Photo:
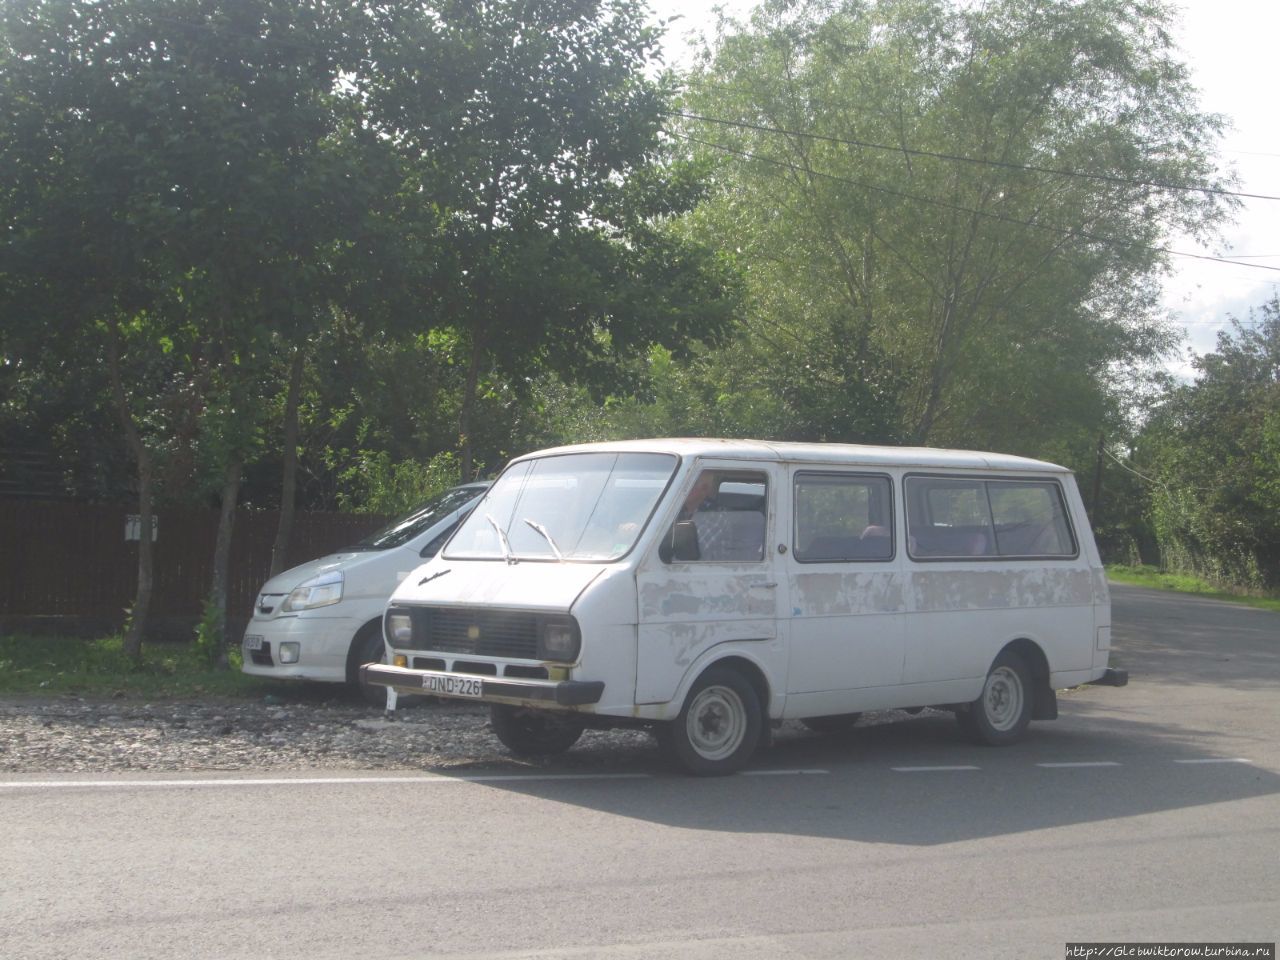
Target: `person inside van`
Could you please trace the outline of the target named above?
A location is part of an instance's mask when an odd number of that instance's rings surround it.
[[[677,516],[676,523],[691,522],[696,530],[697,559],[704,561],[749,561],[762,559],[765,521],[763,486],[756,479],[715,471],[702,471],[685,499]],[[722,494],[725,482],[736,488],[759,485],[759,494],[749,489]],[[674,524],[666,544],[674,548],[676,535]],[[669,562],[668,551],[664,549],[661,555],[665,562]],[[752,502],[754,498],[760,499],[758,504]]]
[[[682,521],[693,519],[695,514],[701,511],[709,511],[714,509],[718,484],[718,475],[712,471],[703,471],[698,477],[694,485],[683,504],[677,519]]]

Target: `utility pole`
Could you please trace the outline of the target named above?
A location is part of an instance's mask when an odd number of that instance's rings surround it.
[[[1098,521],[1102,488],[1102,480],[1105,451],[1105,434],[1100,432],[1097,445],[1095,470],[1093,482],[1090,512],[1093,516],[1095,525]]]

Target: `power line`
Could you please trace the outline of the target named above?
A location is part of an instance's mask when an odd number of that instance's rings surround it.
[[[1280,201],[1280,196],[1233,191],[1215,187],[1179,184],[1156,181],[1146,181],[1107,174],[1047,167],[930,151],[902,146],[893,146],[808,132],[795,131],[741,121],[736,121],[681,111],[659,111],[665,115],[761,132],[770,133],[929,158],[1067,177],[1180,192],[1195,192],[1236,198]]]
[[[1168,489],[1167,485],[1163,481],[1147,476],[1128,466],[1103,446],[1103,451],[1106,455],[1124,470],[1149,483]]]
[[[790,162],[757,154],[674,131],[667,130],[668,135],[734,155],[832,181],[932,205],[958,212],[966,213],[1016,225],[1039,229],[1071,237],[1119,246],[1132,246],[1131,241],[1025,220],[991,212],[979,210],[939,200],[801,167]],[[1280,272],[1280,266],[1249,263],[1203,254],[1199,254],[1153,246],[1154,250],[1174,256],[1232,265],[1250,269]]]

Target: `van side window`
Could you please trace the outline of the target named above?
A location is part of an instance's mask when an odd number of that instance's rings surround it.
[[[1075,556],[1076,547],[1059,487],[1056,483],[1044,481],[988,481],[988,492],[995,525],[998,553],[1006,557],[1024,556],[1028,557]]]
[[[691,555],[677,556],[677,560],[697,560],[707,562],[728,562],[759,561],[764,559],[767,510],[767,482],[764,474],[707,470],[700,474],[680,510],[676,524],[691,524],[696,544]],[[677,537],[674,525],[659,552],[663,562],[671,562]]]
[[[996,554],[992,520],[984,482],[979,480],[927,477],[911,477],[906,482],[908,513],[908,552],[913,558],[954,558],[991,556]]]
[[[908,477],[905,482],[909,556],[920,559],[1075,557],[1076,547],[1058,484],[1051,481],[1017,481],[922,477]]]
[[[794,483],[794,507],[793,556],[801,563],[889,560],[893,558],[892,485],[888,477],[845,474],[804,472],[796,475]]]

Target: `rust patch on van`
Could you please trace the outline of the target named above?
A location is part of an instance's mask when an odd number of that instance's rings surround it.
[[[800,573],[792,578],[792,603],[797,615],[815,617],[903,612],[905,595],[902,575],[892,573]]]
[[[763,586],[764,577],[719,577],[683,577],[644,583],[639,598],[641,622],[683,617],[700,618],[772,618],[775,614],[776,592]]]
[[[939,570],[935,572],[916,571],[912,576],[911,594],[914,610],[924,612],[960,610],[1092,605],[1094,596],[1092,571],[1077,569],[1056,569],[1040,567],[1035,569],[1003,571],[979,570]]]

